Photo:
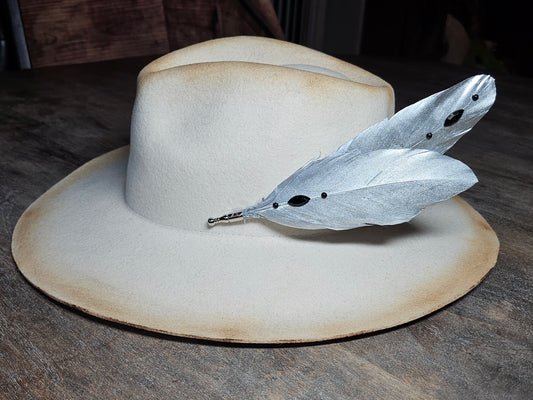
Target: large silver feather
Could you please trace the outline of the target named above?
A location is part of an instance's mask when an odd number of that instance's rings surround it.
[[[342,230],[369,225],[392,225],[408,221],[414,217],[424,208],[433,203],[445,200],[467,189],[477,182],[475,175],[465,164],[436,152],[420,149],[388,149],[374,151],[368,154],[358,155],[347,153],[315,161],[294,173],[276,188],[270,195],[257,205],[243,210],[242,214],[244,218],[264,218],[280,224],[303,229],[325,229]]]
[[[486,75],[478,75],[420,101],[398,112],[390,119],[375,124],[322,159],[314,161],[301,168],[275,188],[273,192],[257,204],[240,212],[209,219],[209,225],[251,218],[264,218],[280,224],[303,229],[323,229],[344,230],[369,225],[392,225],[409,221],[427,206],[447,199],[464,191],[478,181],[468,166],[443,154],[477,123],[490,108],[494,102],[496,94],[494,79]]]

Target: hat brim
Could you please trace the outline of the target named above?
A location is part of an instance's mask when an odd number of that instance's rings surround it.
[[[339,232],[320,231],[302,236],[278,232],[270,238],[229,235],[222,225],[203,233],[186,231],[156,224],[132,211],[123,199],[128,153],[128,146],[91,160],[50,189],[26,210],[15,228],[12,245],[13,255],[22,274],[35,286],[54,299],[99,317],[146,329],[175,335],[224,341],[267,343],[318,341],[349,336],[399,325],[428,314],[461,297],[477,285],[495,264],[499,246],[497,237],[484,219],[459,196],[431,206],[409,223],[390,227],[371,227]]]

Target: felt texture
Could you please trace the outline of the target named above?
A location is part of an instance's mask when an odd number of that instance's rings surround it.
[[[342,232],[297,230],[258,220],[209,230],[206,218],[228,211],[226,207],[252,204],[305,162],[329,152],[370,125],[393,113],[392,88],[379,78],[339,60],[293,44],[260,38],[230,38],[209,42],[174,52],[148,65],[139,75],[137,97],[132,116],[131,147],[121,148],[90,161],[52,187],[26,210],[15,227],[12,244],[13,255],[21,272],[32,284],[57,300],[97,316],[159,332],[218,340],[263,343],[297,342],[323,340],[386,328],[418,318],[460,297],[482,280],[496,261],[498,239],[483,218],[458,197],[429,207],[410,223],[392,227],[369,227]],[[321,73],[281,65],[311,65],[347,76],[349,80]]]
[[[294,171],[311,160],[331,152],[369,126],[392,115],[394,102],[392,88],[383,80],[359,68],[326,55],[294,44],[269,39],[241,37],[215,40],[171,53],[147,65],[139,75],[137,95],[133,112],[131,134],[131,152],[127,171],[126,198],[130,207],[140,214],[158,223],[203,232],[207,230],[207,218],[229,212],[228,208],[242,208],[256,203]],[[324,68],[341,73],[351,80],[299,69],[312,63],[322,72]],[[269,232],[257,225],[244,228],[252,235],[261,231],[268,236]],[[227,234],[237,228],[227,226]]]

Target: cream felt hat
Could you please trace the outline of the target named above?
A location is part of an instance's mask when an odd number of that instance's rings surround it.
[[[496,262],[498,239],[483,218],[459,197],[429,207],[408,224],[386,227],[370,227],[339,232],[322,230],[311,231],[288,228],[261,220],[209,228],[206,219],[228,212],[228,208],[253,205],[291,173],[314,158],[325,155],[367,127],[393,114],[393,91],[387,83],[364,70],[321,53],[293,44],[265,38],[238,37],[210,41],[170,53],[146,66],[139,75],[131,128],[131,145],[100,156],[79,168],[45,193],[26,210],[15,228],[12,247],[17,266],[28,280],[51,297],[102,318],[173,335],[231,341],[266,343],[317,341],[383,329],[418,318],[459,298],[481,281]]]

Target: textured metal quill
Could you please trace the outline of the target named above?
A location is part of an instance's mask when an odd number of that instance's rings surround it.
[[[209,219],[209,224],[253,218],[264,218],[280,224],[303,229],[323,229],[344,230],[369,225],[392,225],[409,221],[428,205],[448,199],[464,191],[478,181],[468,166],[442,154],[451,147],[483,117],[493,104],[496,93],[494,79],[486,75],[478,75],[420,101],[396,113],[391,119],[382,121],[372,126],[322,159],[311,162],[294,173],[274,189],[272,193],[255,205],[222,217]]]

